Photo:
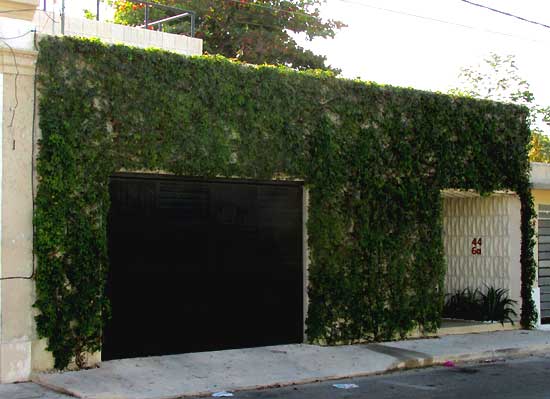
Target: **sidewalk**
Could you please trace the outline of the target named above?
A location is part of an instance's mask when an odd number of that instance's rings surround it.
[[[33,381],[56,391],[87,399],[163,399],[202,395],[224,390],[235,391],[247,389],[304,383],[322,380],[382,373],[392,370],[440,364],[448,360],[461,361],[489,359],[497,357],[546,353],[550,350],[550,332],[514,330],[488,333],[456,335],[435,338],[362,345],[331,347],[322,347],[310,345],[289,345],[144,358],[103,362],[100,368],[76,372],[37,374]],[[2,386],[0,386],[0,398],[2,398]]]

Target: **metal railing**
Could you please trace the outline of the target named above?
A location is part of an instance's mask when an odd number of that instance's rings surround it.
[[[149,29],[154,29],[155,27],[159,30],[163,30],[163,24],[174,21],[183,19],[189,17],[190,21],[190,36],[194,38],[195,34],[196,13],[190,10],[186,10],[178,7],[169,6],[152,2],[136,0],[125,0],[131,3],[143,6],[144,10],[144,18],[143,23],[137,26],[138,28]],[[175,15],[167,16],[157,20],[151,20],[150,14],[153,9],[162,10]],[[61,9],[60,13],[61,23],[61,32],[64,33],[65,21],[65,0],[61,0]],[[101,0],[97,0],[96,5],[96,13],[95,17],[98,22],[100,19],[100,6]],[[47,6],[48,0],[43,0],[43,11],[47,11]]]

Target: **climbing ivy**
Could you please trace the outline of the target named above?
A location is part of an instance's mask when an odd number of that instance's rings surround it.
[[[517,106],[336,78],[329,73],[316,71],[298,72],[281,67],[240,65],[221,57],[186,57],[158,50],[145,50],[81,39],[46,37],[41,40],[38,61],[41,141],[37,166],[39,177],[35,216],[35,250],[39,260],[36,279],[39,336],[47,338],[58,368],[64,368],[73,357],[82,364],[83,353],[100,349],[102,321],[108,314],[108,304],[103,294],[108,263],[106,221],[109,208],[108,177],[118,171],[159,171],[188,176],[304,180],[310,192],[308,231],[310,255],[307,331],[310,341],[330,343],[388,339],[417,327],[432,331],[440,325],[445,267],[442,238],[442,188],[469,189],[482,193],[506,189],[517,191],[522,203],[522,324],[529,328],[537,315],[530,295],[535,271],[533,256],[533,206],[529,190],[527,148],[530,136],[526,109]]]

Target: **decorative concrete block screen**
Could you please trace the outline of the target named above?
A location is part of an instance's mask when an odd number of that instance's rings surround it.
[[[520,202],[516,195],[501,194],[488,197],[481,197],[470,194],[458,194],[444,193],[443,211],[444,217],[444,244],[447,267],[445,282],[446,293],[454,293],[458,290],[471,289],[482,289],[486,286],[492,286],[509,290],[510,297],[518,302],[517,308],[518,314],[521,303],[520,288],[520,271],[518,267],[520,257],[521,243],[520,218]]]

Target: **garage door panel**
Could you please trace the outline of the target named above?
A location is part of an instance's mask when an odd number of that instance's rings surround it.
[[[121,176],[111,182],[112,205],[109,220],[109,252],[111,267],[107,290],[113,309],[113,319],[106,324],[103,351],[104,359],[167,354],[298,342],[302,341],[303,306],[302,245],[302,188],[296,185],[271,185],[210,181],[193,182],[181,179],[147,179],[143,182]]]
[[[114,274],[137,273],[187,273],[191,271],[203,270],[206,266],[207,259],[203,256],[208,250],[208,234],[203,231],[194,232],[189,231],[175,235],[166,234],[158,235],[142,232],[131,234],[118,235],[113,244],[118,247],[110,261],[116,265],[116,270],[112,270]]]
[[[221,227],[239,226],[239,228],[253,227],[257,227],[257,208],[256,204],[257,192],[257,187],[253,185],[242,185],[238,187],[236,185],[219,183],[213,183],[211,186],[211,192],[212,200],[210,203],[210,208],[213,214],[213,221]]]

